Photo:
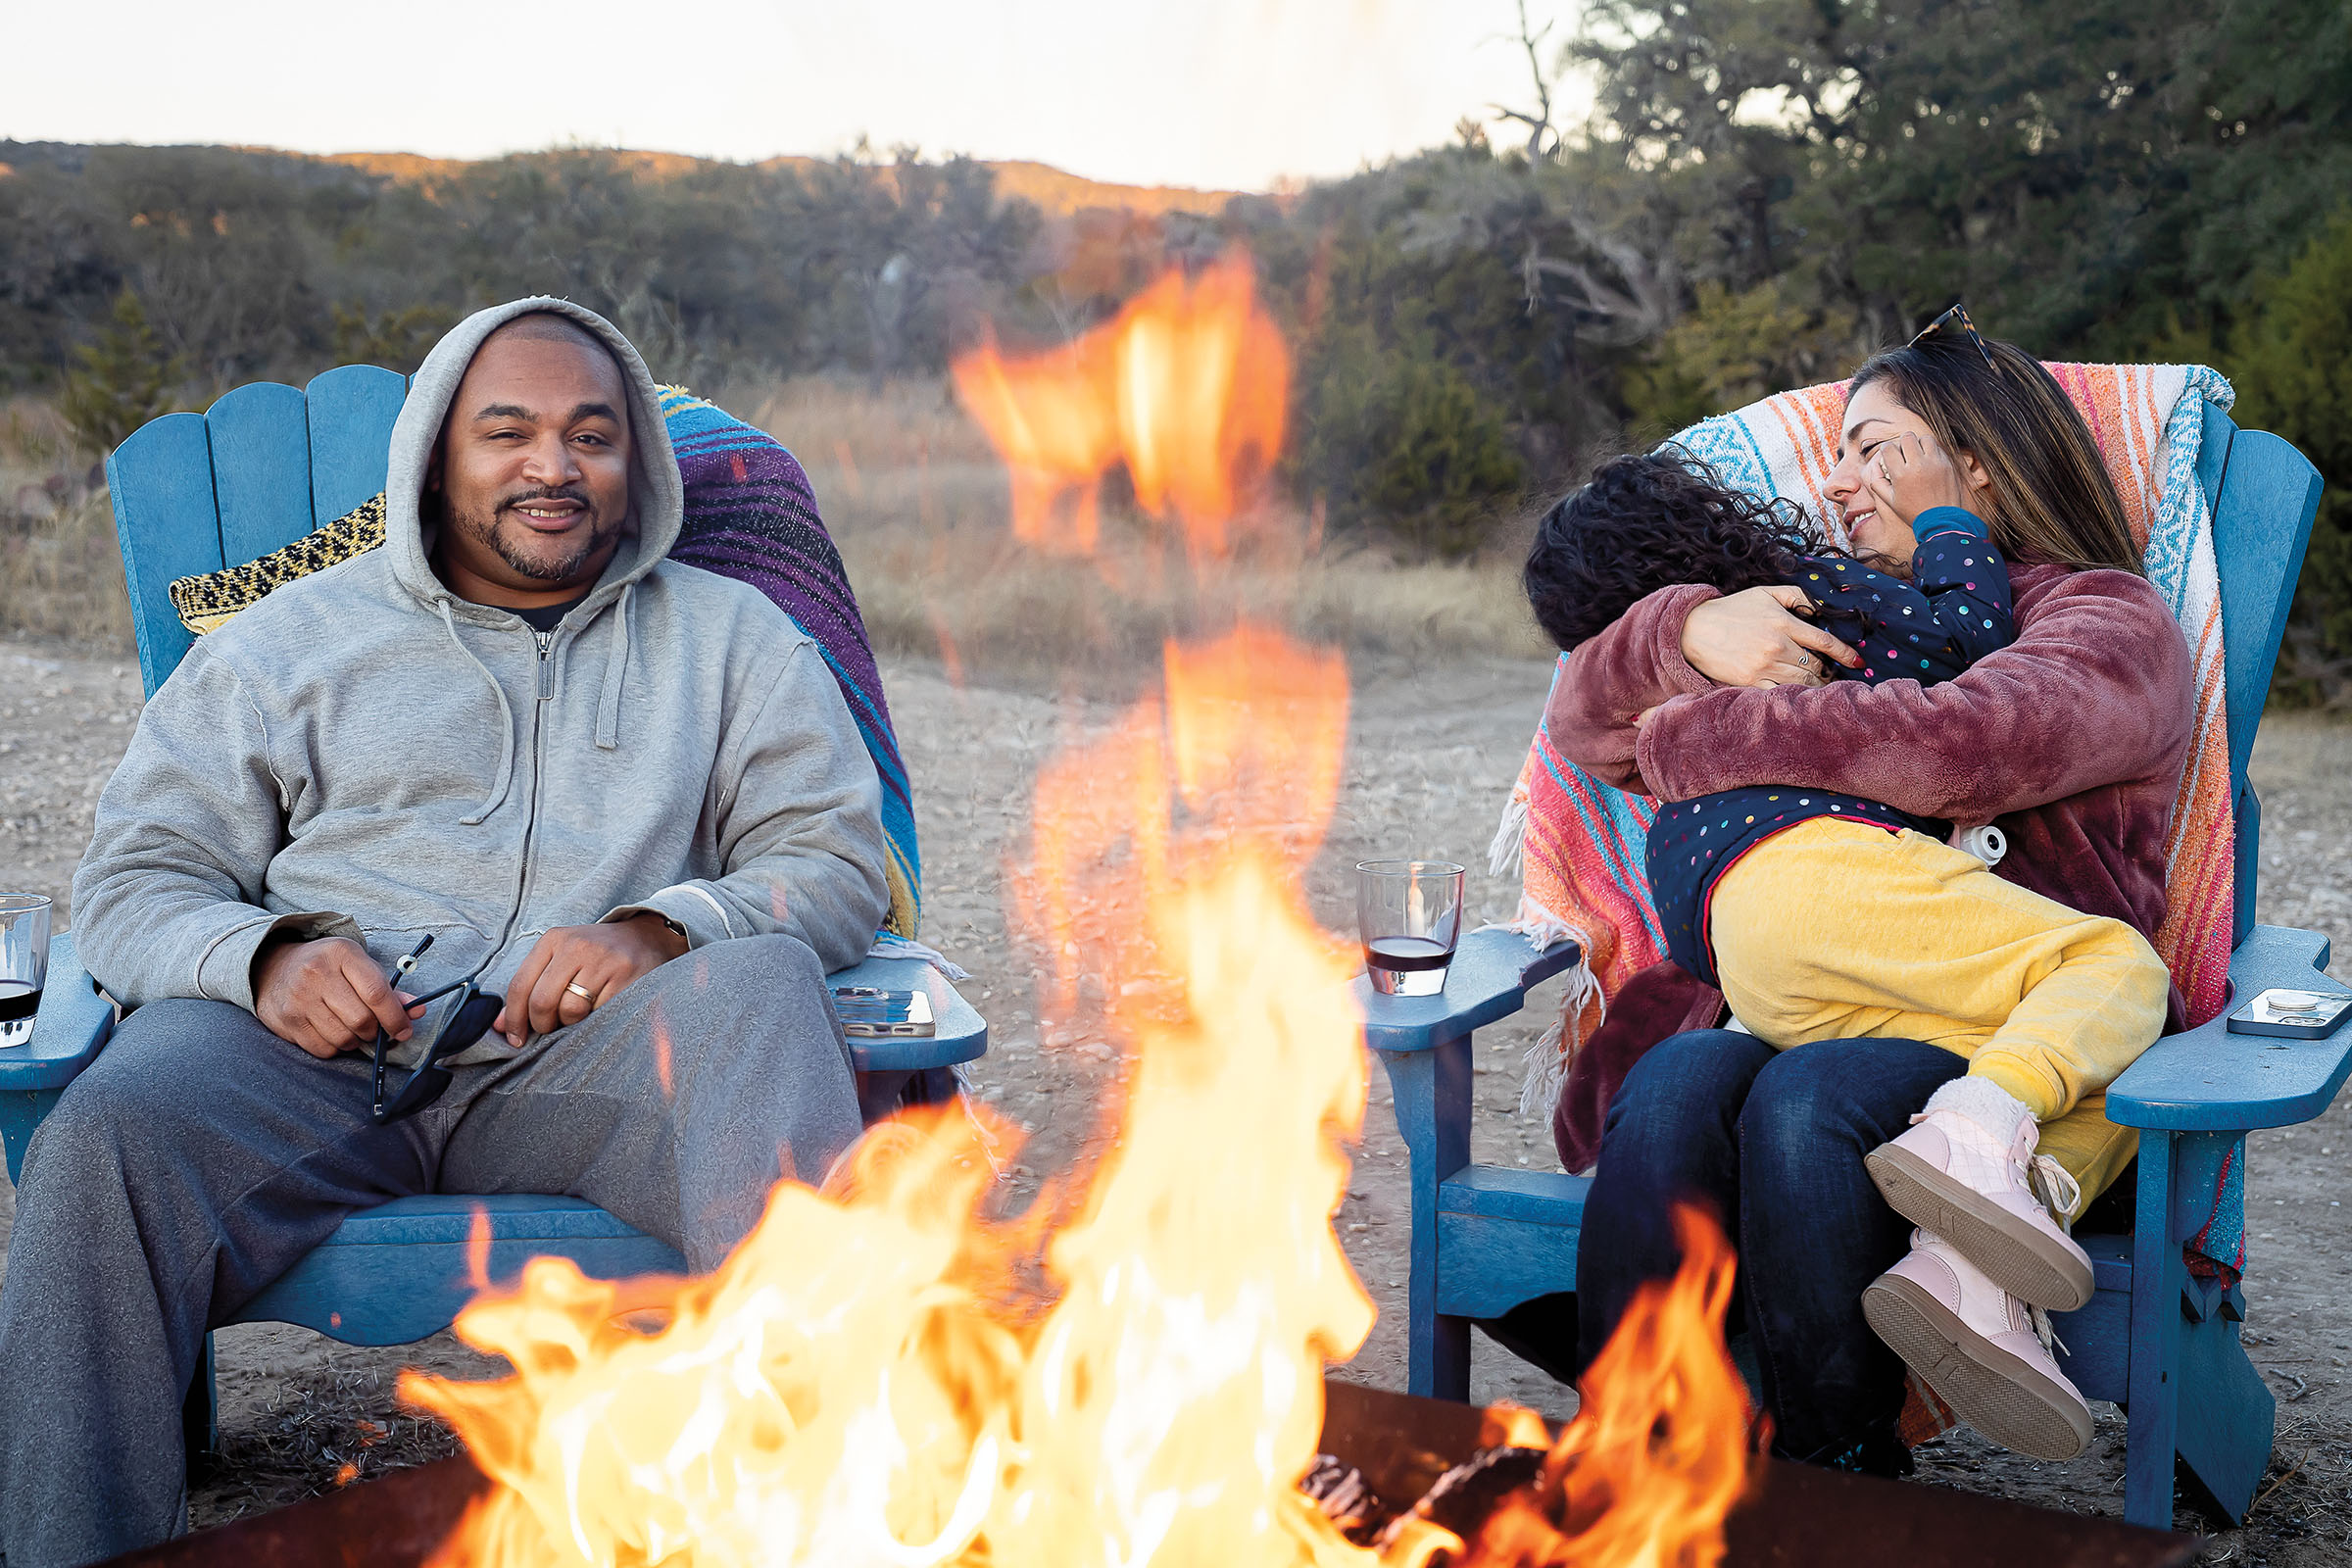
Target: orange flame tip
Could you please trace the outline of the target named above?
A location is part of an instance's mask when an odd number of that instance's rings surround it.
[[[674,1100],[672,1053],[671,1041],[662,1016],[658,999],[651,1012],[651,1036],[658,1083],[664,1101]]]
[[[1547,1448],[1551,1446],[1551,1433],[1544,1418],[1533,1410],[1506,1402],[1499,1402],[1486,1407],[1479,1444],[1484,1447],[1504,1446],[1524,1448]]]
[[[1283,446],[1291,366],[1280,331],[1255,299],[1253,270],[1246,253],[1237,250],[1193,277],[1172,270],[1129,301],[1113,318],[1062,347],[1028,356],[1005,357],[992,339],[955,362],[951,370],[959,398],[1004,458],[1010,477],[1013,534],[1022,541],[1069,554],[1095,555],[1100,533],[1102,482],[1115,467],[1126,466],[1138,505],[1153,518],[1177,520],[1196,564],[1228,554],[1230,526],[1244,499],[1270,469]]]
[[[486,1206],[477,1202],[472,1205],[465,1253],[467,1281],[476,1294],[488,1292],[492,1288],[489,1273],[492,1240],[491,1222]]]

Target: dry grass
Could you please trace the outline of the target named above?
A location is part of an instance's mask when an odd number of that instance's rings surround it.
[[[131,627],[119,552],[101,476],[85,456],[76,453],[53,408],[29,399],[0,404],[0,633],[53,637],[110,650],[129,650]]]
[[[1078,673],[1119,680],[1153,663],[1167,635],[1223,623],[1240,611],[1357,654],[1419,660],[1470,654],[1543,654],[1508,561],[1468,564],[1399,564],[1379,549],[1342,541],[1305,547],[1314,530],[1303,518],[1277,513],[1258,519],[1262,534],[1235,564],[1200,581],[1148,520],[1112,512],[1097,562],[1050,556],[1009,537],[1007,480],[983,436],[936,378],[883,386],[813,377],[719,389],[717,400],[784,439],[808,469],[857,589],[872,640],[883,655],[940,661],[954,678],[1027,683]],[[99,474],[73,451],[52,409],[25,399],[0,409],[0,633],[42,635],[122,652],[132,644],[111,514]]]
[[[1278,512],[1255,518],[1255,535],[1231,566],[1200,577],[1186,568],[1180,549],[1148,520],[1110,509],[1099,557],[1091,561],[1046,554],[1010,538],[1006,480],[984,437],[938,381],[904,381],[876,391],[857,383],[806,377],[762,390],[731,389],[731,405],[785,442],[807,466],[858,593],[870,636],[885,654],[940,659],[952,675],[1021,680],[1076,670],[1118,674],[1152,662],[1170,633],[1212,626],[1242,612],[1357,653],[1416,659],[1467,654],[1543,654],[1510,563],[1399,564],[1378,549],[1346,542],[1315,542],[1308,520]]]

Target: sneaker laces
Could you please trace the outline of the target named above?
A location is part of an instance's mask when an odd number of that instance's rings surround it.
[[[2056,1334],[2051,1316],[2044,1308],[2029,1303],[2025,1303],[2030,1323],[2035,1336],[2047,1353],[2054,1357],[2062,1351],[2071,1357],[2071,1350]]]
[[[2019,1183],[2049,1210],[2056,1225],[2071,1235],[2072,1213],[2082,1200],[2079,1181],[2053,1156],[2041,1153],[2026,1154],[2014,1145],[2009,1152],[2010,1166]],[[1927,1123],[1936,1112],[1922,1111],[1909,1116],[1909,1126]],[[1945,1111],[1949,1115],[1975,1126],[1961,1111]]]
[[[2082,1190],[2076,1178],[2053,1156],[2036,1153],[2026,1166],[2026,1185],[2052,1214],[2053,1218],[2062,1230],[2071,1234],[2072,1214],[2082,1200]]]

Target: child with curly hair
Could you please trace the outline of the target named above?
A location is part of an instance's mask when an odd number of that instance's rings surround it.
[[[2034,1150],[2039,1128],[2108,1083],[2156,1039],[2166,1015],[2169,973],[2142,934],[2120,920],[2089,917],[1993,874],[1997,840],[1846,794],[1793,787],[1753,787],[1661,805],[1647,836],[1647,876],[1670,957],[1723,994],[1740,1025],[1780,1050],[1826,1038],[1917,1037],[1969,1058],[1969,1072],[1938,1089],[1914,1128],[1867,1155],[1873,1178],[1891,1205],[2016,1298],[2037,1309],[2074,1310],[2093,1295],[2090,1260],[2048,1210],[2070,1217],[2082,1200],[2072,1172]],[[1524,575],[1536,618],[1564,651],[1597,634],[1647,594],[1678,583],[1709,584],[1726,594],[1772,584],[1798,588],[1815,622],[1861,655],[1858,668],[1826,665],[1827,675],[1870,681],[1946,682],[2015,639],[2008,568],[1983,518],[1957,506],[1933,507],[1916,517],[1908,580],[1828,547],[1788,503],[1761,503],[1723,484],[1702,465],[1673,452],[1613,458],[1544,516]],[[2078,1452],[2091,1434],[2087,1407],[2033,1332],[1979,1347],[1992,1374],[1930,1377],[1965,1418],[2052,1458]],[[2018,1128],[2015,1148],[1988,1158],[1942,1137],[1935,1111],[1959,1111],[1979,1126]],[[1865,1296],[1865,1314],[1899,1351],[1885,1313],[1915,1308],[1906,1282],[1889,1273]],[[2001,1419],[2020,1386],[2049,1421]]]

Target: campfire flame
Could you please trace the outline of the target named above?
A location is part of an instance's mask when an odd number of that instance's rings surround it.
[[[1353,945],[1316,927],[1300,888],[1337,803],[1349,696],[1341,659],[1245,624],[1215,638],[1167,647],[1163,688],[1040,774],[1030,861],[1018,877],[1032,942],[1052,962],[1051,1010],[1090,1009],[1129,1054],[1115,1138],[1096,1167],[1051,1185],[1023,1216],[998,1214],[988,1149],[1020,1139],[980,1106],[912,1114],[865,1141],[823,1190],[779,1182],[755,1232],[707,1278],[597,1283],[556,1258],[533,1261],[513,1293],[479,1298],[458,1321],[460,1337],[514,1363],[512,1379],[471,1385],[408,1374],[403,1395],[449,1419],[494,1486],[443,1546],[436,1563],[517,1568],[582,1564],[722,1568],[779,1565],[1374,1565],[1297,1487],[1316,1453],[1325,1365],[1355,1353],[1375,1314],[1333,1231],[1367,1100]],[[1280,446],[1288,359],[1238,257],[1190,279],[1172,273],[1070,350],[1013,362],[987,348],[956,366],[956,384],[1006,454],[1022,536],[1079,552],[1094,548],[1102,479],[1123,463],[1145,509],[1179,522],[1197,562],[1223,554],[1236,505]],[[1709,1567],[1745,1466],[1743,1408],[1703,1375],[1731,1275],[1720,1258],[1646,1304],[1594,1370],[1593,1409],[1623,1398],[1623,1416],[1569,1427],[1544,1473],[1573,1508],[1537,1494],[1469,1544],[1431,1526],[1405,1535],[1389,1558]],[[1622,1513],[1642,1520],[1606,1535],[1648,1555],[1562,1555]],[[1544,1437],[1540,1417],[1498,1414],[1496,1431]],[[1603,1477],[1605,1520],[1592,1521],[1588,1481]],[[1102,931],[1084,915],[1106,907],[1133,911]]]
[[[1102,484],[1123,464],[1140,507],[1153,517],[1178,519],[1195,564],[1224,556],[1234,518],[1282,449],[1289,397],[1289,357],[1277,325],[1256,301],[1252,269],[1239,251],[1192,277],[1173,270],[1133,298],[1112,319],[1061,348],[1008,359],[992,342],[955,363],[952,373],[960,398],[1004,457],[1011,476],[1013,532],[1022,541],[1060,553],[1093,554],[1099,539]]]
[[[1642,1286],[1611,1339],[1587,1371],[1579,1413],[1551,1446],[1537,1485],[1507,1496],[1468,1541],[1433,1525],[1398,1533],[1391,1568],[1415,1568],[1443,1552],[1464,1568],[1716,1568],[1724,1554],[1723,1520],[1745,1494],[1754,1475],[1749,1434],[1760,1437],[1743,1383],[1726,1351],[1720,1329],[1736,1276],[1734,1255],[1720,1229],[1700,1211],[1684,1204],[1674,1216],[1684,1260],[1674,1279]],[[1533,1446],[1523,1422],[1510,1443]]]

